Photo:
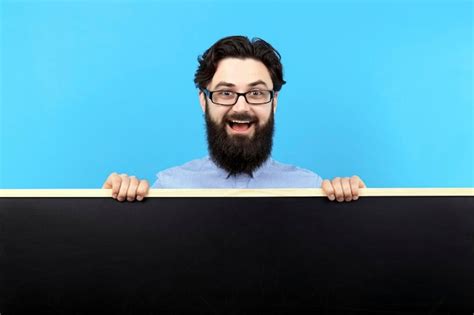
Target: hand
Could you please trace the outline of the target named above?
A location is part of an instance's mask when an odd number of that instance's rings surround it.
[[[127,174],[123,174],[111,173],[103,185],[102,189],[112,189],[112,197],[117,200],[121,202],[126,199],[129,201],[133,201],[135,200],[142,201],[147,194],[149,189],[149,185],[148,181],[144,180],[139,180],[134,176],[128,176]]]
[[[328,199],[332,201],[336,200],[339,202],[355,200],[359,199],[359,188],[366,188],[366,186],[362,180],[357,176],[350,177],[352,178],[347,177],[343,178],[337,177],[331,181],[326,179],[322,183],[322,188],[328,197]]]

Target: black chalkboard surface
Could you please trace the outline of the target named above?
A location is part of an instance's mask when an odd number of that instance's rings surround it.
[[[215,314],[293,314],[297,313],[388,314],[472,314],[474,310],[474,197],[406,197],[366,197],[350,203],[338,203],[315,197],[230,197],[148,198],[143,202],[121,203],[109,198],[0,198],[1,285],[0,314],[5,315],[25,313],[38,314],[179,314],[184,313]]]

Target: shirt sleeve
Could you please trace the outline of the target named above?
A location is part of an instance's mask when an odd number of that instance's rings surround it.
[[[322,182],[323,180],[321,176],[317,175],[316,176],[316,188],[321,188],[322,186]]]
[[[151,187],[152,189],[163,188],[164,188],[164,187],[161,180],[161,173],[158,173],[156,176],[157,178],[153,185]]]

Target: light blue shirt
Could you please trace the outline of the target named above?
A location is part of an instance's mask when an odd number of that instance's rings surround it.
[[[151,188],[248,188],[320,188],[322,183],[322,178],[311,171],[290,165],[280,163],[270,158],[261,166],[253,172],[253,177],[246,174],[239,174],[235,176],[228,176],[228,172],[216,165],[209,156],[203,157],[205,158],[193,160],[183,165],[167,169],[158,173],[157,179]]]

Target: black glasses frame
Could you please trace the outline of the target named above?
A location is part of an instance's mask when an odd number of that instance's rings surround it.
[[[270,92],[270,100],[262,103],[249,102],[247,98],[247,94],[252,92],[256,90],[251,90],[244,93],[240,93],[232,91],[233,94],[234,92],[237,96],[234,103],[232,104],[225,104],[214,102],[212,98],[213,93],[222,91],[223,90],[210,91],[206,89],[202,89],[203,93],[210,99],[212,103],[219,105],[226,106],[234,106],[238,101],[241,95],[242,96],[243,96],[246,102],[251,105],[262,105],[270,103],[273,99],[274,95],[274,91],[272,90],[260,90]]]

